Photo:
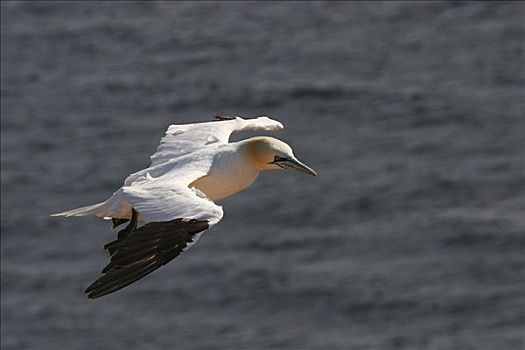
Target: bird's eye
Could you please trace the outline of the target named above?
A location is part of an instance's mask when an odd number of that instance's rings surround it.
[[[273,161],[268,163],[269,164],[273,164],[280,165],[277,163],[282,162],[287,160],[287,158],[284,158],[276,155],[275,157],[274,155],[274,159]]]

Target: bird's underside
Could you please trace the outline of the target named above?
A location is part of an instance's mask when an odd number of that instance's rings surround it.
[[[194,219],[186,220],[181,218],[163,222],[150,222],[141,227],[137,228],[137,221],[138,213],[133,208],[131,220],[116,219],[119,221],[112,220],[114,224],[129,221],[128,225],[123,229],[119,231],[117,239],[103,246],[110,255],[111,261],[102,271],[102,275],[85,290],[89,298],[97,298],[114,292],[140,279],[175,258],[190,245],[194,243],[202,231],[208,229],[209,225],[207,221]]]

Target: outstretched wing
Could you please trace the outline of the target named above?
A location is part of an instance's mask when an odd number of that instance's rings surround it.
[[[156,183],[154,187],[150,185],[144,186],[123,187],[124,195],[133,207],[132,216],[128,226],[119,232],[118,237],[115,241],[106,244],[105,248],[109,253],[111,258],[110,262],[103,270],[101,276],[86,289],[89,298],[97,298],[114,292],[131,284],[169,262],[194,244],[205,230],[214,225],[222,218],[223,213],[221,207],[210,201],[193,189],[168,186]],[[137,228],[139,216],[146,224]]]
[[[177,125],[170,125],[161,141],[155,153],[150,157],[152,162],[151,166],[157,165],[172,159],[195,151],[206,145],[218,143],[227,143],[231,134],[238,131],[257,130],[275,131],[283,129],[283,125],[279,122],[266,117],[260,117],[252,119],[245,119],[238,117],[231,119],[231,120],[221,116],[217,121],[191,124]]]

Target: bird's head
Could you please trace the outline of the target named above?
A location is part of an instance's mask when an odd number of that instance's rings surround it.
[[[316,172],[311,168],[298,160],[293,154],[291,147],[287,144],[277,139],[270,137],[260,136],[262,137],[254,137],[244,141],[243,143],[243,147],[249,160],[253,162],[254,166],[260,171],[280,169],[293,169],[312,176],[318,176]]]

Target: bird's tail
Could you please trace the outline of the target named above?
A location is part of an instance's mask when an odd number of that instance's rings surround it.
[[[50,216],[61,216],[66,217],[77,216],[94,215],[105,218],[130,218],[132,206],[123,197],[123,193],[122,189],[120,189],[112,195],[109,199],[103,202],[54,214]]]
[[[50,215],[56,217],[61,216],[65,217],[76,216],[83,216],[93,214],[97,214],[102,208],[105,204],[107,202],[102,202],[96,204],[82,207],[62,212]]]

